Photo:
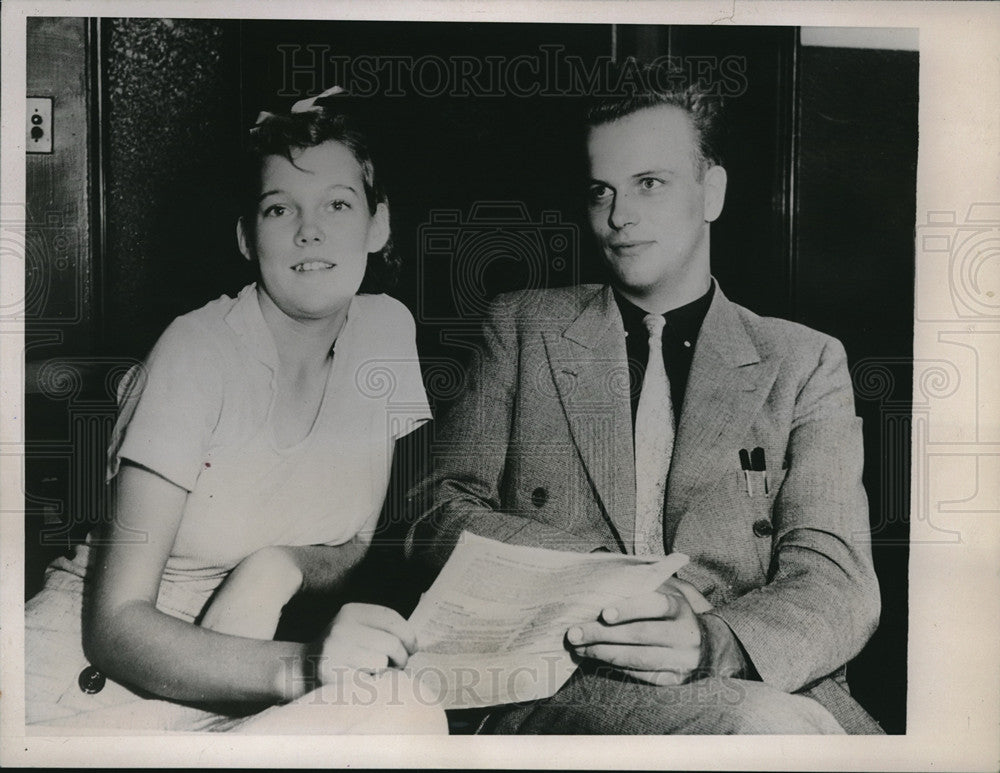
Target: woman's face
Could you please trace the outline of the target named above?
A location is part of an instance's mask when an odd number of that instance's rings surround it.
[[[296,319],[320,319],[332,316],[341,311],[358,290],[365,272],[368,254],[380,250],[388,239],[388,212],[385,204],[379,204],[374,215],[370,214],[366,200],[361,166],[347,147],[338,142],[329,141],[320,145],[293,152],[293,163],[279,155],[267,156],[262,163],[261,183],[252,238],[241,219],[238,229],[240,249],[247,258],[259,260],[263,288],[284,313]]]

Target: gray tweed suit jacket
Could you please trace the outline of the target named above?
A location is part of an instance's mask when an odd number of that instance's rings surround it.
[[[697,341],[668,477],[664,522],[668,544],[692,559],[678,575],[699,589],[736,634],[764,682],[787,692],[799,691],[834,673],[859,651],[876,627],[880,606],[878,587],[872,564],[866,494],[862,486],[863,447],[844,350],[837,340],[789,321],[760,317],[728,300],[717,287]],[[600,549],[632,553],[635,510],[634,454],[624,327],[609,286],[584,285],[569,288],[515,293],[499,297],[487,315],[484,346],[469,368],[466,392],[436,429],[433,471],[419,488],[425,510],[409,533],[408,553],[440,568],[464,529],[510,543],[580,551]],[[770,489],[749,495],[738,451],[759,446],[765,450]]]

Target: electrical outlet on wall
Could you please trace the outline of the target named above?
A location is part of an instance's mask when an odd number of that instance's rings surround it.
[[[26,113],[26,149],[28,153],[53,153],[53,99],[49,97],[28,97]]]

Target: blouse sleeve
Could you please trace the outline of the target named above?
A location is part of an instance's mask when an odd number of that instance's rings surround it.
[[[149,469],[188,491],[194,490],[222,406],[222,383],[219,360],[201,330],[194,324],[182,318],[173,322],[160,338],[143,365],[133,367],[120,384],[118,391],[119,415],[113,431],[108,454],[108,481],[117,474],[123,458]]]
[[[393,353],[390,359],[393,385],[387,404],[391,425],[391,436],[395,441],[408,434],[432,418],[424,385],[416,342],[416,329],[412,314],[402,303],[386,296],[387,312],[384,317],[392,323],[385,328],[391,337],[390,343],[386,348]]]

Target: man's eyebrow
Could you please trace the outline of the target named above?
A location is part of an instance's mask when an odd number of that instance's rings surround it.
[[[665,176],[674,174],[674,170],[670,169],[649,169],[631,175],[632,180],[651,176]]]

